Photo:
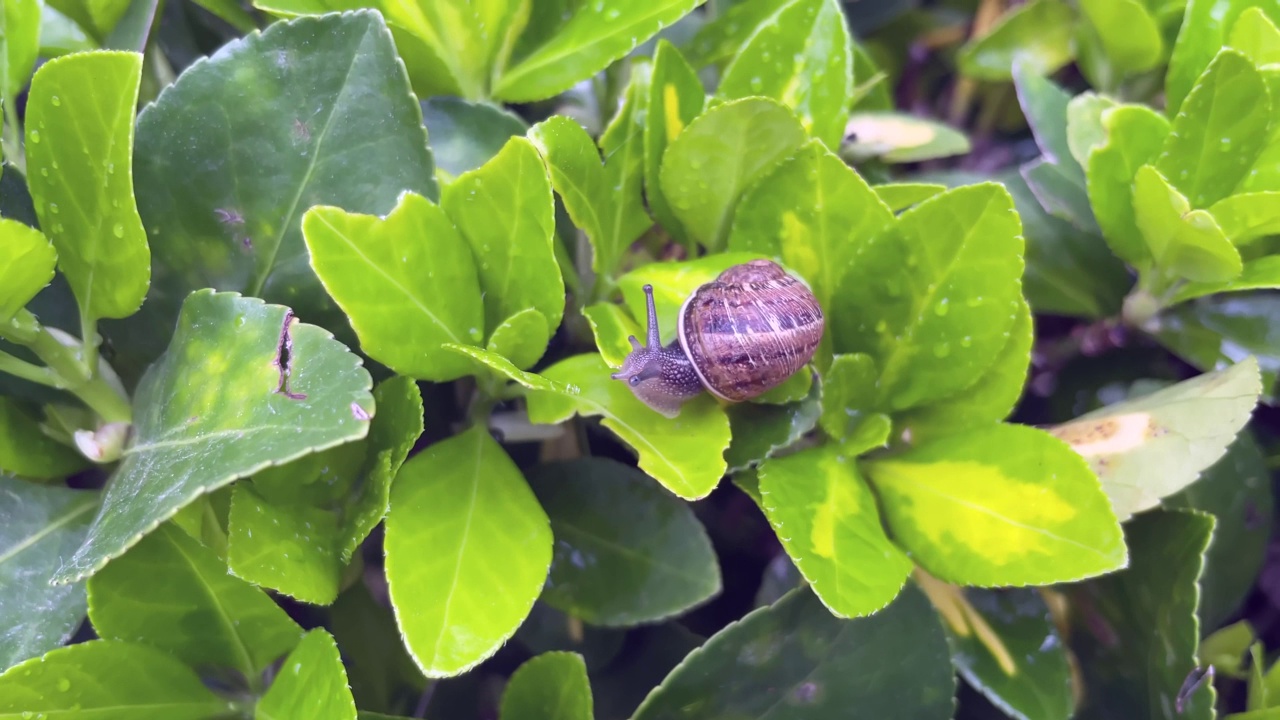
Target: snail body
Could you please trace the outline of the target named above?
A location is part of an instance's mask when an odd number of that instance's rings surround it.
[[[705,391],[730,403],[754,398],[781,384],[811,360],[824,332],[825,322],[821,307],[808,287],[770,260],[755,260],[728,268],[713,281],[700,286],[680,307],[676,339],[665,347],[661,346],[652,286],[644,286],[647,304],[647,343],[642,345],[634,335],[629,338],[633,350],[612,378],[625,381],[638,399],[666,417],[676,417],[683,403]]]

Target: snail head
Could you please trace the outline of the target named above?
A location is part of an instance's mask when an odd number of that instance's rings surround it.
[[[628,338],[633,349],[625,359],[620,370],[610,375],[612,379],[624,381],[636,397],[651,408],[667,417],[676,417],[684,401],[702,391],[689,363],[677,341],[667,348],[661,345],[652,285],[645,285],[643,289],[646,295],[647,307],[647,341],[644,345],[633,335]],[[694,377],[693,388],[687,381],[690,376]]]

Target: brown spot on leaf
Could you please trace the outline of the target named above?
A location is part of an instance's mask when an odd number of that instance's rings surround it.
[[[276,391],[291,399],[299,400],[307,398],[306,394],[296,393],[291,392],[288,388],[291,370],[292,352],[291,323],[295,320],[292,310],[287,310],[284,319],[278,340],[276,353],[273,363],[279,372],[279,384]]]

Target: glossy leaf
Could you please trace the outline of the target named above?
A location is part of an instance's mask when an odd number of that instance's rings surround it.
[[[426,99],[422,104],[423,121],[428,131],[431,149],[438,169],[454,176],[479,168],[501,150],[510,137],[524,134],[528,127],[523,119],[499,106],[483,102],[470,102],[457,97],[439,96]]]
[[[1262,391],[1264,399],[1273,395],[1280,368],[1280,354],[1275,353],[1280,337],[1280,325],[1276,324],[1280,307],[1276,302],[1280,299],[1269,293],[1211,295],[1177,306],[1159,315],[1159,326],[1153,332],[1154,337],[1163,345],[1189,363],[1204,371],[1225,369],[1254,355],[1262,375]]]
[[[791,111],[775,101],[762,98],[749,98],[721,103],[698,117],[670,143],[663,155],[660,173],[662,191],[672,204],[674,212],[693,238],[713,250],[723,247],[740,197],[744,190],[767,173],[772,167],[795,151],[806,139],[804,129]],[[716,182],[708,184],[707,177],[716,177]]]
[[[1193,208],[1206,208],[1230,194],[1246,175],[1267,141],[1271,114],[1271,103],[1266,85],[1259,71],[1240,53],[1227,50],[1217,56],[1194,87],[1175,118],[1156,168],[1187,197]]]
[[[215,553],[170,523],[158,529],[88,580],[89,616],[97,633],[103,638],[142,643],[161,648],[193,667],[211,666],[233,668],[247,678],[252,678],[297,644],[303,632],[268,595],[226,572],[226,566]]]
[[[186,302],[169,350],[148,372],[136,392],[133,438],[105,493],[103,504],[82,546],[69,558],[54,580],[65,582],[89,576],[196,497],[273,464],[281,464],[305,454],[365,437],[373,409],[370,378],[355,356],[319,327],[295,322],[287,308],[232,294],[201,291],[192,294]]]
[[[138,310],[150,282],[150,251],[134,199],[131,173],[134,118],[142,61],[137,53],[96,52],[70,55],[43,64],[32,79],[25,122],[29,188],[40,223],[58,250],[58,264],[76,297],[83,318],[124,318]]]
[[[337,644],[329,633],[321,627],[307,633],[285,660],[269,689],[258,702],[254,711],[256,720],[302,720],[312,718],[331,718],[335,720],[356,720],[356,709]]]
[[[140,366],[160,354],[168,335],[155,330],[172,326],[184,297],[196,289],[232,290],[289,306],[301,317],[349,336],[345,319],[310,268],[300,220],[310,205],[331,205],[352,212],[383,216],[392,210],[405,190],[434,199],[438,193],[419,108],[382,18],[375,12],[361,11],[274,23],[262,32],[229,43],[211,58],[190,68],[138,117],[135,186],[157,269],[155,287],[142,311],[125,323],[106,330],[123,357]]]
[[[1006,419],[1013,410],[1022,394],[1029,373],[1033,335],[1033,319],[1030,306],[1023,302],[1005,345],[985,374],[973,385],[953,396],[909,412],[899,418],[899,422],[909,428],[914,442],[928,435],[941,435]]]
[[[535,391],[528,395],[528,411],[531,422],[545,424],[562,422],[577,414],[585,416],[603,416],[602,424],[615,433],[639,454],[639,468],[677,495],[688,500],[701,499],[715,488],[727,467],[722,454],[730,442],[729,423],[724,410],[706,394],[685,404],[678,417],[667,419],[638,400],[625,384],[609,377],[610,370],[598,354],[584,354],[567,358],[546,369],[542,375],[550,380],[577,384],[582,393],[575,397]]]
[[[326,509],[302,503],[285,504],[269,500],[247,483],[235,485],[230,512],[227,560],[229,571],[236,576],[256,585],[274,589],[301,601],[318,604],[330,604],[337,596],[342,566],[337,561],[338,516]]]
[[[10,473],[20,477],[32,479],[57,479],[64,478],[89,465],[88,461],[74,449],[51,438],[41,429],[39,420],[15,399],[0,395],[0,473]]]
[[[1121,79],[1155,68],[1162,60],[1164,47],[1159,25],[1147,6],[1139,0],[1082,0],[1080,7],[1083,21],[1079,51],[1081,63],[1091,81],[1105,89],[1113,88]]]
[[[491,332],[484,352],[502,356],[518,369],[526,369],[537,363],[546,351],[552,332],[545,316],[533,308],[526,308],[509,317]],[[455,352],[462,347],[449,345],[450,349]],[[481,352],[479,348],[469,348],[477,352]]]
[[[664,153],[670,143],[702,112],[707,98],[700,79],[677,48],[664,39],[658,39],[654,55],[649,87],[648,108],[644,125],[644,189],[649,208],[660,225],[674,237],[685,241],[686,233],[672,206],[673,199],[666,196],[660,181],[660,169]]]
[[[735,215],[728,242],[729,249],[779,258],[783,264],[810,284],[825,314],[834,341],[838,348],[848,335],[848,324],[865,321],[865,317],[846,317],[839,309],[847,307],[841,293],[847,278],[856,273],[861,253],[868,240],[893,222],[893,215],[867,183],[854,170],[816,141],[812,140],[744,194],[740,210]]]
[[[579,654],[566,652],[548,652],[528,660],[514,672],[503,693],[499,718],[503,720],[544,720],[550,718],[561,720],[592,720],[592,696],[585,663]]]
[[[1022,425],[993,425],[931,440],[899,454],[867,463],[866,470],[880,496],[890,532],[918,563],[936,577],[954,583],[978,586],[1030,585],[1077,580],[1124,567],[1127,558],[1118,523],[1098,480],[1083,460],[1064,443],[1039,430]]]
[[[1034,64],[1016,63],[1013,69],[1013,79],[1020,106],[1034,135],[1037,145],[1047,162],[1061,166],[1070,176],[1083,177],[1083,168],[1071,152],[1067,135],[1068,127],[1067,111],[1071,96],[1048,77],[1034,70]]]
[[[431,678],[460,674],[490,656],[512,635],[529,612],[546,579],[552,556],[552,532],[546,515],[512,461],[482,426],[477,425],[412,457],[402,468],[393,487],[385,534],[386,568],[392,604],[405,642],[422,672]]]
[[[1133,203],[1133,182],[1139,168],[1156,160],[1169,133],[1170,124],[1162,116],[1146,107],[1138,105],[1123,105],[1107,111],[1103,118],[1107,141],[1090,152],[1087,164],[1087,188],[1092,209],[1106,241],[1116,255],[1134,267],[1145,267],[1150,261],[1150,254],[1138,228]]]
[[[583,313],[590,325],[598,348],[607,365],[614,368],[621,367],[626,357],[633,350],[627,337],[632,336],[639,338],[644,336],[644,331],[628,313],[623,306],[613,303],[598,303],[585,308]]]
[[[819,385],[814,384],[809,394],[801,400],[780,405],[764,405],[756,403],[742,403],[731,406],[726,410],[730,422],[731,442],[724,455],[730,473],[751,467],[787,448],[811,431],[817,424],[822,411],[818,394]]]
[[[52,587],[48,582],[64,556],[80,544],[97,505],[99,493],[40,485],[10,478],[0,473],[0,516],[7,520],[0,528],[0,629],[0,670],[41,655],[66,641],[80,624],[86,612],[85,590],[82,583]]]
[[[1010,589],[996,591],[972,590],[963,595],[977,617],[967,616],[959,627],[947,622],[943,622],[953,646],[952,661],[965,680],[1010,717],[1025,720],[1048,717],[1070,717],[1074,709],[1069,663],[1062,638],[1041,596],[1034,589]]]
[[[529,483],[549,518],[556,543],[548,583],[541,597],[542,601],[595,626],[631,626],[672,617],[702,603],[721,591],[720,572],[709,538],[687,504],[665,492],[649,478],[632,467],[607,459],[586,457],[574,461],[537,466],[529,475]]]
[[[999,185],[986,183],[953,189],[928,200],[901,215],[896,225],[864,242],[851,270],[844,277],[838,308],[856,308],[847,326],[837,326],[836,349],[842,352],[866,352],[875,359],[880,370],[879,408],[901,411],[947,397],[973,384],[984,374],[1006,343],[1020,304],[1019,279],[1023,270],[1021,229],[1009,194]]]
[[[499,153],[482,167],[462,175],[446,188],[441,205],[469,245],[478,266],[480,285],[484,300],[484,324],[486,328],[496,328],[509,317],[529,307],[536,309],[545,317],[549,329],[558,328],[564,311],[564,284],[553,253],[554,207],[551,181],[536,148],[527,139],[511,138]]]
[[[1156,268],[1179,277],[1201,282],[1225,282],[1238,276],[1243,269],[1240,255],[1207,210],[1191,210],[1188,199],[1176,190],[1163,175],[1149,165],[1144,165],[1135,176],[1133,201],[1136,221]]]
[[[0,8],[3,18],[3,32],[0,36],[0,101],[6,106],[14,100],[25,86],[37,59],[40,40],[42,6],[38,0],[6,0]]]
[[[1158,504],[1160,499],[1173,494],[1194,482],[1201,472],[1219,460],[1251,415],[1261,390],[1257,362],[1251,357],[1225,370],[1206,374],[1144,396],[1101,408],[1050,430],[1054,435],[1071,445],[1099,476],[1116,514],[1121,520]]]
[[[1020,63],[1029,71],[1048,75],[1072,60],[1072,27],[1074,18],[1070,6],[1059,0],[1034,0],[1008,12],[989,33],[963,46],[957,58],[961,72],[976,79],[989,80],[1010,80],[1014,63]]]
[[[753,29],[724,71],[717,90],[717,97],[726,100],[754,97],[770,97],[792,109],[810,134],[834,150],[843,136],[850,103],[853,78],[850,36],[840,4],[834,0],[791,0],[780,6]]]
[[[1208,210],[1229,240],[1238,247],[1246,245],[1267,236],[1280,234],[1280,192],[1256,192],[1235,194],[1228,196],[1210,206]]]
[[[893,211],[898,213],[947,190],[946,186],[932,183],[911,183],[890,183],[877,185],[872,188],[883,203]]]
[[[545,42],[525,56],[514,59],[497,80],[493,89],[494,96],[507,102],[526,102],[548,98],[595,74],[695,8],[701,0],[617,0],[607,4],[583,3],[574,7],[572,17]]]
[[[49,239],[39,231],[15,220],[0,217],[0,322],[6,322],[52,280],[57,259],[57,254]]]
[[[885,163],[911,163],[966,154],[971,148],[968,138],[961,132],[947,125],[905,113],[879,111],[875,112],[858,112],[849,117],[844,133],[851,139],[842,147],[842,152],[856,158],[878,158]]]
[[[1188,0],[1175,45],[1172,51],[1165,80],[1166,96],[1166,112],[1171,118],[1176,115],[1195,84],[1226,43],[1229,30],[1235,25],[1242,12],[1250,6],[1261,6],[1275,20],[1280,10],[1270,3],[1253,0]]]
[[[872,717],[908,717],[926,720],[951,718],[954,684],[946,642],[934,612],[921,594],[910,587],[886,609],[869,617],[851,620],[834,617],[808,588],[792,591],[772,605],[758,609],[720,631],[687,656],[647,698],[633,716],[635,720],[707,717],[768,717],[783,707],[793,720],[814,720],[846,714],[852,706]],[[910,685],[912,693],[901,693],[901,688]]]
[[[507,359],[493,352],[465,346],[447,345],[447,349],[460,355],[470,358],[474,365],[493,371],[529,389],[548,391],[573,396],[579,394],[579,387],[571,383],[552,381],[540,375],[520,370]]]
[[[1187,675],[1196,667],[1196,651],[1200,631],[1195,614],[1204,553],[1215,523],[1212,516],[1174,511],[1154,511],[1135,518],[1125,525],[1125,542],[1133,556],[1130,568],[1079,587],[1071,594],[1072,626],[1091,629],[1073,634],[1072,650],[1078,658],[1084,681],[1094,688],[1079,711],[1080,716],[1126,718],[1138,717],[1212,719],[1213,693],[1211,682],[1190,696],[1181,714],[1174,710]]]
[[[827,435],[834,439],[844,439],[862,416],[875,409],[878,372],[874,359],[863,353],[835,355],[823,379],[822,390],[822,409],[821,424]]]
[[[195,672],[167,653],[144,645],[110,640],[95,640],[52,651],[43,657],[11,668],[0,677],[0,713],[19,718],[21,713],[48,717],[101,716],[126,716],[138,720],[202,720],[235,712],[238,706],[232,701],[220,698],[207,688]]]
[[[875,499],[851,457],[846,457],[839,446],[829,444],[766,461],[759,468],[762,507],[790,556],[826,606],[838,617],[868,616],[886,606],[897,596],[915,565],[884,533]]]
[[[398,373],[435,382],[453,380],[471,373],[470,365],[442,347],[445,343],[478,344],[484,339],[485,326],[480,287],[471,250],[442,209],[420,195],[405,193],[386,218],[348,213],[337,207],[317,206],[307,212],[301,223],[312,267],[327,291],[349,319],[365,353]]]

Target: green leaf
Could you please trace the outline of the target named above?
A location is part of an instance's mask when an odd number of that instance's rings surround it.
[[[760,608],[726,627],[688,655],[645,700],[633,716],[635,720],[682,717],[693,707],[700,717],[766,718],[783,709],[791,720],[815,720],[847,714],[854,706],[868,717],[908,717],[923,720],[941,720],[952,717],[954,684],[946,642],[935,615],[921,593],[909,587],[886,609],[870,617],[851,620],[834,617],[808,589],[793,590],[771,606]],[[910,685],[912,693],[900,691]]]
[[[264,31],[229,43],[206,61],[192,66],[138,117],[135,188],[157,268],[153,291],[140,314],[108,330],[123,365],[143,366],[161,353],[168,335],[155,330],[172,326],[184,297],[196,289],[232,290],[289,306],[300,316],[354,339],[339,308],[333,303],[310,267],[300,219],[311,205],[331,205],[352,212],[386,216],[405,190],[434,199],[437,191],[418,102],[412,95],[389,33],[377,12],[363,11],[274,23]]]
[[[1243,269],[1240,255],[1207,210],[1192,210],[1187,198],[1176,190],[1163,175],[1150,165],[1143,165],[1134,178],[1134,208],[1136,221],[1157,270],[1198,282],[1225,282],[1238,276]]]
[[[683,242],[687,242],[687,234],[672,205],[673,199],[667,197],[661,186],[660,171],[663,156],[668,146],[703,110],[706,99],[704,88],[698,76],[676,47],[664,39],[659,39],[655,50],[649,86],[649,95],[644,126],[644,189],[650,210],[664,230]],[[730,14],[742,5],[736,5],[729,9]]]
[[[1072,626],[1098,628],[1093,632],[1072,633],[1072,648],[1078,659],[1084,682],[1092,689],[1078,713],[1082,717],[1094,717],[1098,712],[1110,717],[1189,718],[1204,720],[1213,717],[1213,683],[1194,693],[1180,714],[1174,711],[1184,681],[1195,666],[1199,629],[1195,614],[1203,556],[1215,525],[1213,516],[1173,511],[1156,511],[1139,516],[1125,525],[1125,542],[1133,559],[1130,568],[1075,589],[1072,602]]]
[[[663,193],[671,203],[675,214],[693,238],[712,250],[723,248],[736,205],[742,192],[805,142],[805,131],[791,111],[775,101],[762,98],[749,98],[721,103],[698,117],[669,144],[662,158],[660,180]]]
[[[1183,103],[1204,71],[1219,53],[1228,38],[1228,30],[1235,26],[1242,12],[1250,6],[1262,7],[1274,21],[1280,13],[1280,8],[1270,1],[1246,0],[1188,0],[1177,38],[1170,58],[1165,82],[1166,112],[1171,118],[1180,112]]]
[[[605,230],[620,254],[654,224],[646,209],[643,196],[644,165],[645,161],[644,132],[648,109],[651,63],[637,60],[630,65],[630,81],[625,91],[622,105],[605,128],[599,139],[599,144],[604,156],[604,179],[613,194],[613,201],[605,216]]]
[[[717,11],[698,31],[688,44],[684,51],[693,67],[699,69],[710,65],[723,66],[737,55],[740,49],[755,33],[761,24],[765,23],[792,0],[752,0],[735,3]]]
[[[16,718],[23,714],[51,717],[127,717],[138,720],[201,720],[235,713],[239,707],[232,701],[220,698],[206,688],[196,673],[165,652],[144,645],[108,640],[95,640],[52,651],[44,656],[11,668],[0,677],[0,713]]]
[[[839,316],[840,308],[852,308],[847,314],[857,316],[845,326],[837,326],[836,349],[841,352],[866,352],[876,360],[880,371],[879,409],[903,410],[947,397],[974,384],[987,370],[1004,347],[1019,310],[1022,244],[1021,228],[1010,197],[1000,184],[984,183],[954,189],[930,199],[901,215],[895,225],[863,242],[857,263],[845,275],[832,316]]]
[[[1280,31],[1261,7],[1252,6],[1244,9],[1231,29],[1227,46],[1241,52],[1255,65],[1259,67],[1280,62]]]
[[[1143,267],[1150,263],[1150,254],[1138,228],[1133,204],[1133,181],[1138,170],[1144,165],[1155,162],[1170,131],[1170,124],[1159,114],[1142,105],[1122,105],[1103,112],[1103,125],[1106,131],[1106,142],[1090,151],[1087,164],[1087,189],[1094,215],[1107,243],[1116,255],[1132,266]]]
[[[1034,585],[1077,580],[1125,567],[1126,553],[1118,523],[1093,471],[1066,444],[1037,429],[1019,425],[993,425],[935,439],[894,456],[868,463],[866,470],[880,496],[890,531],[923,567],[936,577],[951,582],[974,586]]]
[[[1261,289],[1271,289],[1280,288],[1280,256],[1273,255],[1244,263],[1242,271],[1239,276],[1225,282],[1210,282],[1188,283],[1182,286],[1169,301],[1169,306],[1196,298],[1217,293],[1238,292]]]
[[[556,543],[548,582],[541,601],[595,626],[627,626],[649,623],[679,614],[708,600],[721,591],[720,572],[709,537],[687,504],[665,492],[641,472],[613,460],[586,457],[574,461],[540,465],[530,472],[529,483],[549,518]]]
[[[552,97],[602,70],[666,27],[671,25],[695,8],[702,0],[615,0],[609,3],[583,3],[575,5],[572,17],[545,42],[524,57],[518,58],[498,76],[493,91],[495,97],[508,102],[528,102]]]
[[[386,218],[350,213],[336,207],[316,206],[307,212],[301,223],[313,270],[330,295],[347,316],[366,354],[395,371],[419,379],[444,382],[470,374],[472,367],[442,347],[445,343],[479,344],[484,336],[484,321],[479,280],[470,249],[441,208],[419,195],[406,192]]]
[[[53,439],[41,429],[39,420],[14,398],[0,395],[0,473],[7,472],[20,477],[43,480],[64,478],[88,466],[88,461],[72,448]]]
[[[466,346],[446,345],[446,349],[471,359],[473,364],[493,371],[529,389],[554,392],[572,396],[578,394],[579,390],[575,384],[552,381],[540,375],[520,370],[506,358],[492,352]]]
[[[1251,591],[1266,559],[1268,541],[1272,533],[1275,500],[1266,459],[1252,433],[1244,429],[1227,449],[1223,457],[1203,472],[1200,478],[1177,494],[1163,499],[1162,505],[1173,508],[1188,508],[1211,513],[1217,518],[1213,538],[1206,556],[1198,615],[1204,628],[1216,627],[1233,614]]]
[[[1013,79],[1020,106],[1034,135],[1037,144],[1047,162],[1061,166],[1066,173],[1075,177],[1084,177],[1083,168],[1071,152],[1068,136],[1067,112],[1071,96],[1047,76],[1034,70],[1034,66],[1017,63],[1013,69]]]
[[[1067,106],[1067,136],[1068,146],[1074,159],[1083,166],[1087,166],[1090,154],[1093,149],[1106,143],[1108,136],[1108,127],[1104,120],[1108,111],[1121,106],[1109,96],[1089,91],[1071,98]]]
[[[54,586],[47,582],[65,556],[82,540],[98,501],[98,493],[34,484],[0,475],[0,516],[7,519],[0,527],[0,627],[6,628],[0,635],[0,670],[41,655],[65,642],[81,623],[87,610],[84,583]],[[0,676],[0,688],[5,684]]]
[[[628,336],[643,337],[644,332],[621,305],[613,303],[597,303],[585,308],[583,312],[591,327],[597,346],[607,365],[614,368],[621,367],[626,357],[633,350],[628,340]]]
[[[1230,675],[1235,675],[1245,670],[1242,662],[1256,638],[1254,629],[1248,620],[1242,620],[1217,630],[1202,639],[1198,654],[1202,667],[1211,664],[1220,672],[1224,671]]]
[[[279,720],[321,718],[337,720],[356,720],[356,709],[337,644],[332,636],[321,627],[307,633],[285,660],[269,689],[258,702],[254,711],[255,720]]]
[[[59,571],[55,581],[64,582],[89,576],[195,498],[263,468],[366,436],[372,413],[371,380],[357,358],[321,328],[296,322],[287,308],[232,294],[200,290],[188,297],[168,352],[149,370],[136,392],[132,441],[105,492],[103,504],[84,543]]]
[[[227,563],[232,574],[256,585],[271,588],[302,601],[317,604],[330,604],[337,596],[342,567],[337,561],[338,517],[325,509],[301,503],[284,504],[272,501],[260,494],[249,483],[240,483],[235,486],[230,512]]]
[[[403,643],[392,610],[374,599],[365,583],[356,583],[341,594],[329,611],[329,626],[346,662],[351,690],[359,707],[387,710],[397,709],[406,692],[411,692],[416,699],[429,681],[422,676]]]
[[[834,0],[788,0],[756,25],[724,71],[717,92],[717,99],[728,100],[755,97],[767,97],[778,101],[795,111],[806,131],[830,148],[836,148],[842,139],[850,105],[853,76],[850,35],[840,4]]]
[[[406,644],[422,672],[430,678],[461,674],[494,653],[514,632],[527,615],[545,582],[552,555],[552,535],[548,519],[514,464],[483,426],[477,425],[456,436],[433,445],[404,464],[393,487],[385,534],[386,568],[392,604]]]
[[[602,424],[639,453],[639,468],[687,501],[706,497],[715,487],[727,468],[723,455],[730,442],[729,423],[724,410],[707,394],[685,404],[678,417],[669,419],[653,410],[636,398],[625,384],[609,377],[610,370],[598,354],[583,354],[567,358],[546,369],[542,375],[550,380],[577,384],[582,392],[576,398],[544,392],[528,393],[528,411],[531,422],[546,424],[562,422],[577,414],[604,417]]]
[[[1259,153],[1267,143],[1271,111],[1271,103],[1267,86],[1259,72],[1247,58],[1235,51],[1223,50],[1211,63],[1191,91],[1174,120],[1156,167],[1172,184],[1185,194],[1194,208],[1206,208],[1225,197],[1246,177]]]
[[[545,720],[552,717],[558,720],[592,720],[592,695],[585,664],[581,655],[568,652],[549,652],[537,656],[523,663],[511,677],[502,697],[500,715],[501,720]]]
[[[1229,240],[1238,247],[1246,245],[1264,237],[1280,234],[1280,192],[1271,191],[1234,194],[1224,198],[1211,205],[1208,210]]]
[[[878,373],[874,359],[864,353],[836,354],[823,379],[822,388],[822,407],[821,424],[826,434],[833,439],[844,439],[866,412],[874,410],[876,403],[876,387]]]
[[[431,149],[438,169],[456,176],[480,167],[498,153],[510,137],[524,134],[528,127],[523,119],[499,106],[483,102],[472,102],[456,97],[441,96],[428,98],[422,104],[423,121],[428,131]]]
[[[787,448],[811,431],[818,423],[822,410],[819,400],[819,385],[813,384],[808,396],[798,401],[780,405],[764,405],[756,403],[741,403],[730,406],[726,411],[730,422],[731,442],[724,455],[730,473],[749,468]]]
[[[850,155],[855,159],[877,158],[887,163],[911,163],[966,154],[972,149],[968,137],[961,132],[942,123],[898,111],[856,112],[848,118],[846,130],[851,140],[843,146],[842,153]]]
[[[526,369],[534,365],[545,353],[552,334],[546,318],[534,308],[526,308],[509,317],[490,333],[485,352],[502,356],[518,369]],[[450,349],[456,352],[460,346],[454,346]]]
[[[42,9],[39,0],[6,0],[0,10],[4,20],[0,27],[4,29],[0,36],[0,103],[7,106],[14,100],[25,86],[37,59],[40,42],[41,16]]]
[[[1029,370],[1033,337],[1033,319],[1030,306],[1022,302],[1007,342],[985,374],[974,384],[957,394],[932,404],[913,410],[898,418],[898,422],[909,430],[915,443],[928,436],[941,435],[1006,419],[1013,410],[1022,394]]]
[[[47,0],[47,4],[75,20],[81,27],[100,40],[106,37],[120,20],[127,10],[131,0],[91,0],[87,2],[80,0]]]
[[[900,212],[943,192],[947,189],[945,185],[926,183],[917,183],[906,182],[902,183],[890,183],[873,186],[873,189],[882,202],[894,212]]]
[[[1022,166],[1021,176],[1044,210],[1087,233],[1098,234],[1099,228],[1088,199],[1086,180],[1082,173],[1077,177],[1062,165],[1051,163],[1041,157]]]
[[[1207,373],[1153,393],[1101,408],[1050,430],[1055,436],[1071,445],[1099,476],[1116,514],[1121,520],[1158,504],[1160,499],[1178,492],[1196,480],[1201,471],[1217,462],[1249,419],[1261,392],[1257,361],[1250,357],[1223,371]]]
[[[1020,63],[1030,72],[1048,75],[1069,62],[1073,56],[1073,36],[1074,14],[1067,4],[1058,0],[1034,0],[1008,12],[988,34],[967,43],[961,48],[957,59],[962,73],[975,79],[1000,81],[1011,79],[1014,63]]]
[[[1074,709],[1069,662],[1059,633],[1041,595],[1034,589],[1013,588],[1000,590],[970,590],[963,595],[978,617],[966,616],[962,629],[949,624],[944,624],[953,647],[952,661],[966,681],[1012,718],[1071,717]],[[978,622],[983,623],[991,636],[979,634]]]
[[[1081,63],[1091,81],[1104,89],[1114,89],[1122,79],[1154,68],[1162,61],[1164,53],[1164,44],[1160,29],[1154,16],[1140,0],[1081,0],[1080,8],[1085,23],[1081,25],[1079,52]]]
[[[838,310],[846,306],[842,294],[848,277],[857,272],[857,264],[869,238],[893,223],[893,214],[872,189],[851,167],[816,141],[811,141],[744,193],[740,208],[734,217],[728,244],[731,250],[757,253],[777,258],[811,286],[828,319],[832,338],[838,347],[851,332],[850,324],[865,322],[865,317],[843,316]]]
[[[540,311],[552,331],[559,326],[565,306],[564,285],[553,251],[554,202],[550,177],[535,146],[524,138],[516,137],[510,139],[496,156],[479,169],[464,174],[446,188],[441,204],[470,246],[478,265],[480,285],[483,294],[485,328],[496,328],[509,317],[529,307]]]
[[[760,466],[759,473],[763,509],[791,558],[826,606],[838,617],[867,616],[885,607],[898,595],[915,565],[884,533],[875,499],[850,456],[846,457],[839,446],[829,444],[768,460]]]
[[[264,592],[229,574],[216,553],[171,524],[158,528],[88,581],[89,615],[95,629],[102,638],[140,642],[163,649],[189,665],[233,668],[250,680],[297,644],[303,632]]]
[[[147,292],[151,271],[147,238],[134,201],[132,175],[133,122],[142,63],[139,53],[93,52],[67,56],[44,63],[32,79],[25,122],[29,188],[39,220],[58,252],[58,266],[67,278],[85,319],[122,318],[136,312]]]
[[[1262,391],[1265,399],[1273,394],[1280,368],[1280,355],[1276,351],[1280,338],[1280,327],[1275,324],[1280,315],[1280,299],[1269,293],[1211,295],[1177,306],[1159,315],[1159,324],[1152,334],[1160,343],[1192,365],[1204,371],[1225,369],[1254,355],[1262,374]]]
[[[99,46],[72,20],[51,5],[45,5],[40,15],[39,46],[38,57],[56,58],[66,54],[95,50]]]

